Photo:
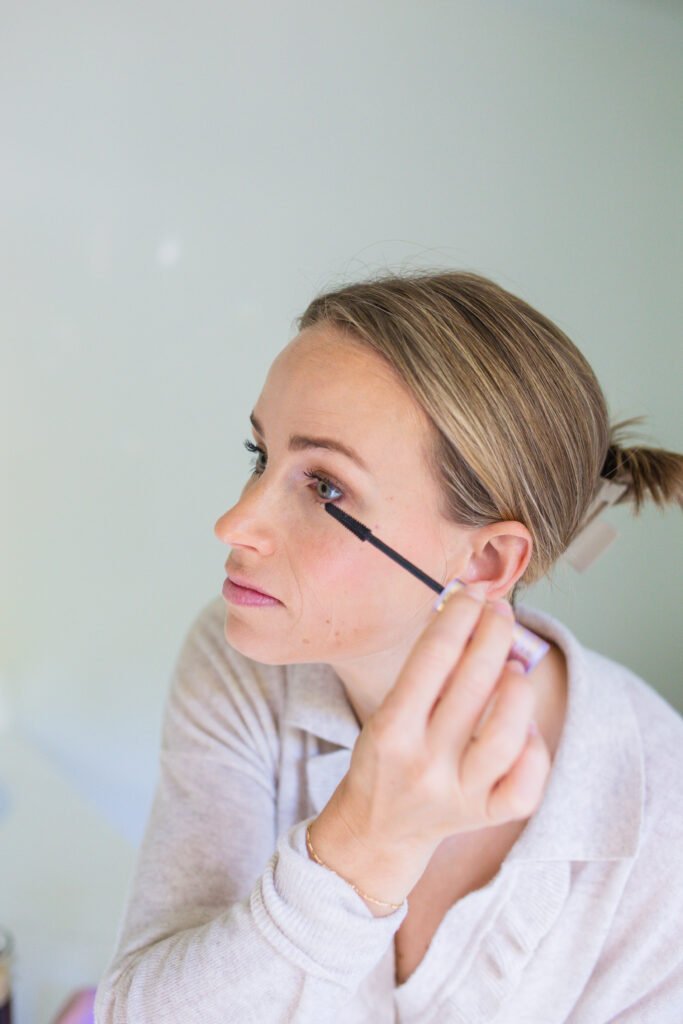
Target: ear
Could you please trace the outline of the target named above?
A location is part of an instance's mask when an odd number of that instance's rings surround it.
[[[528,529],[522,524],[516,521],[502,521],[474,531],[469,538],[470,555],[460,578],[467,583],[481,581],[487,585],[486,600],[494,600],[508,594],[525,571],[533,552],[533,539]]]

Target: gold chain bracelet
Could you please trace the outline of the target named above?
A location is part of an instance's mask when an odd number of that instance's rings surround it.
[[[403,904],[402,902],[398,904],[379,900],[367,895],[360,890],[352,883],[345,879],[343,881],[347,881],[358,894],[364,899],[381,906],[389,907],[395,910],[401,908]],[[310,836],[310,824],[306,831],[306,840],[307,848],[315,862],[330,870],[334,870],[322,862],[313,849]]]

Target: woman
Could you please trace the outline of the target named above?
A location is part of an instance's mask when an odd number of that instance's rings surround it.
[[[587,648],[554,617],[515,602],[519,589],[547,576],[580,530],[604,474],[625,486],[621,500],[683,501],[683,456],[659,449],[621,446],[619,431],[632,420],[610,427],[604,396],[586,359],[555,325],[519,298],[477,274],[448,272],[372,279],[315,298],[298,322],[299,334],[275,359],[253,412],[255,465],[239,501],[215,523],[216,536],[231,548],[224,591],[201,611],[184,639],[165,708],[160,778],[112,961],[97,990],[97,1024],[300,1022],[588,1022],[680,1021],[683,1010],[683,719],[655,690],[625,667]],[[326,515],[326,504],[341,508],[435,579],[467,583],[434,614],[434,595],[417,579]],[[550,643],[546,656],[526,676],[509,657],[514,618]]]

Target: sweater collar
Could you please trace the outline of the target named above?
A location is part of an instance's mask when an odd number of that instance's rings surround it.
[[[627,689],[625,667],[581,645],[569,629],[548,613],[523,604],[516,608],[516,618],[523,625],[557,644],[566,656],[568,675],[567,705],[565,719],[542,801],[508,854],[507,860],[530,861],[624,859],[636,855],[642,826],[644,791],[643,753],[639,727]],[[320,812],[347,770],[360,726],[341,681],[330,665],[319,663],[303,663],[287,666],[287,698],[283,721],[322,740],[307,762],[309,791],[316,814]]]

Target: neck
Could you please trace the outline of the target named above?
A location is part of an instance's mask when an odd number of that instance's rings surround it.
[[[551,645],[546,655],[528,676],[533,686],[535,695],[535,707],[533,715],[552,757],[559,742],[566,710],[567,690],[567,670],[566,659],[562,650],[555,644],[549,641]],[[378,708],[391,687],[387,686],[382,694],[363,690],[348,673],[337,671],[344,685],[347,698],[362,729],[367,720]]]

